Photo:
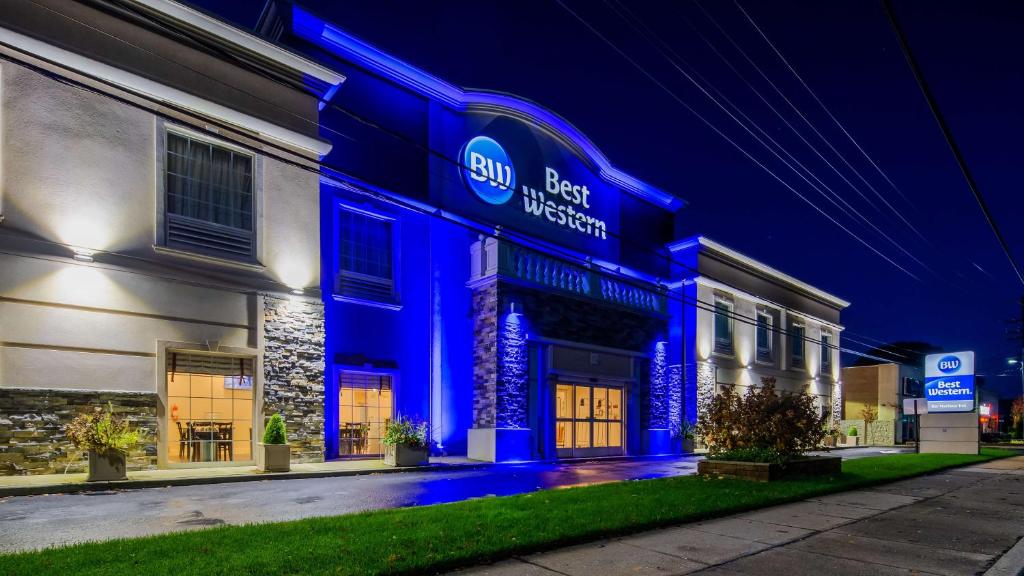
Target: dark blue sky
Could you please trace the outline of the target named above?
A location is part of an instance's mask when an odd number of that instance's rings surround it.
[[[626,2],[627,6],[678,54],[804,165],[896,243],[889,242],[846,207],[838,209],[767,151],[692,85],[612,9],[621,3],[571,0],[565,3],[695,110],[836,220],[920,279],[911,278],[822,216],[723,139],[553,0],[412,2],[405,0],[305,1],[300,4],[386,51],[458,85],[517,93],[559,112],[591,137],[616,165],[687,199],[686,233],[706,235],[853,302],[843,317],[849,347],[863,349],[851,339],[924,340],[950,350],[975,349],[989,384],[1006,394],[1020,390],[1019,374],[1004,376],[1007,357],[1020,352],[1005,336],[1006,320],[1021,314],[1017,301],[1023,291],[965,184],[901,54],[879,1],[741,2],[745,9],[825,104],[903,193],[902,198],[857,150],[783,64],[731,1]],[[1016,2],[895,1],[895,8],[921,66],[1015,257],[1024,263],[1024,196],[1021,192],[1024,74],[1017,57],[1024,52],[1024,4]],[[919,237],[818,138],[702,11],[702,6],[854,168],[926,238]],[[797,137],[707,45],[694,30],[704,35],[857,190],[850,186]],[[226,3],[221,0],[190,0],[245,27],[254,23],[262,3]]]

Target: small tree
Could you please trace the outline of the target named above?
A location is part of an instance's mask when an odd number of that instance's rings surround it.
[[[263,444],[284,444],[287,442],[286,437],[286,426],[283,418],[279,413],[271,416],[267,424],[263,437]]]
[[[871,444],[870,427],[873,422],[877,421],[878,417],[877,409],[871,405],[866,405],[861,412],[861,416],[864,422],[865,428],[864,444]]]
[[[1012,426],[1011,435],[1012,439],[1021,439],[1024,434],[1024,396],[1020,396],[1014,400],[1011,406],[1011,422]]]
[[[745,460],[785,462],[820,445],[826,433],[829,414],[819,410],[812,395],[803,393],[778,395],[774,377],[762,378],[762,386],[749,388],[742,397],[728,389],[712,399],[708,410],[700,415],[697,430],[713,457],[729,452]]]

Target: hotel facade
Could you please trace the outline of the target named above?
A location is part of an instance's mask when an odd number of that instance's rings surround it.
[[[726,386],[741,390],[771,375],[785,391],[813,393],[824,411],[839,405],[839,313],[848,303],[703,237],[679,239],[684,201],[617,169],[588,138],[560,116],[532,102],[504,93],[465,90],[400,61],[291,2],[268,2],[253,34],[169,0],[73,3],[12,1],[0,16],[0,408],[0,471],[9,475],[81,469],[83,458],[66,442],[61,428],[78,412],[109,404],[135,421],[145,438],[130,460],[131,468],[249,465],[266,417],[281,412],[288,425],[293,461],[378,457],[385,422],[403,415],[428,421],[434,452],[493,462],[675,453],[681,448],[677,432]]]

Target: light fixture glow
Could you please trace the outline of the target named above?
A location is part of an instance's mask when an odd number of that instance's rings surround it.
[[[74,254],[73,256],[74,260],[82,262],[90,263],[94,261],[93,255],[95,254],[95,250],[92,250],[84,248],[76,248],[78,247],[72,249]]]
[[[291,290],[291,294],[296,295],[302,295],[304,294],[304,290],[300,288],[295,288]]]

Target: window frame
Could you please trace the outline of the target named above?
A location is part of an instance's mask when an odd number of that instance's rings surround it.
[[[775,340],[773,330],[775,322],[775,316],[768,308],[758,307],[755,313],[756,320],[754,330],[754,352],[755,360],[758,364],[769,365],[774,365],[776,361],[775,346]],[[760,355],[761,348],[759,344],[758,335],[760,328],[760,321],[762,317],[767,318],[767,359],[762,359]]]
[[[833,344],[833,335],[831,331],[823,329],[820,334],[819,341],[819,373],[822,375],[832,376],[831,372],[833,364],[832,360]],[[828,345],[824,342],[828,338]]]
[[[189,469],[230,466],[235,467],[251,466],[255,464],[257,445],[257,438],[262,438],[267,415],[262,412],[264,389],[262,357],[259,349],[221,346],[214,351],[205,344],[197,342],[173,341],[158,341],[156,359],[158,368],[156,372],[157,390],[157,469]],[[252,359],[254,368],[253,381],[253,405],[251,439],[251,460],[200,462],[172,462],[168,457],[167,439],[170,433],[170,411],[168,400],[167,358],[171,353],[208,355],[212,354],[223,355]]]
[[[788,332],[789,340],[789,368],[793,370],[803,371],[807,371],[806,326],[803,322],[792,321],[790,324]],[[798,329],[800,332],[799,346],[801,353],[798,359],[796,355],[796,348],[794,345],[796,341],[795,333]]]
[[[154,249],[160,252],[249,269],[264,270],[262,263],[263,257],[263,180],[264,159],[262,155],[225,139],[209,135],[180,124],[166,122],[162,119],[157,119],[155,162],[156,195],[155,206]],[[175,246],[169,246],[167,242],[167,174],[168,132],[173,134],[229,150],[234,153],[250,156],[252,160],[251,188],[252,204],[252,251],[249,258],[236,258],[226,254],[222,255]]]
[[[714,306],[715,310],[712,313],[712,351],[715,355],[731,357],[735,355],[735,327],[733,315],[735,312],[735,303],[730,299],[724,296],[716,295],[714,298]],[[727,324],[729,337],[727,341],[719,338],[718,329],[718,320],[721,313],[717,310],[721,304],[729,310],[725,316]]]
[[[401,278],[401,225],[400,220],[393,215],[366,206],[340,200],[334,203],[333,212],[333,251],[331,275],[331,287],[332,297],[335,301],[352,303],[392,310],[402,310],[402,305],[400,284]],[[372,218],[388,222],[391,229],[391,275],[392,289],[390,297],[386,299],[376,298],[368,294],[364,296],[340,294],[341,258],[341,215],[343,210],[357,213]]]
[[[398,406],[398,398],[400,387],[399,371],[394,369],[339,364],[334,366],[332,371],[334,376],[333,389],[334,401],[333,406],[337,413],[338,437],[337,458],[343,460],[356,460],[382,458],[384,454],[341,454],[340,426],[342,407],[340,400],[342,378],[344,374],[351,374],[375,377],[386,377],[390,379],[391,401],[391,409],[389,418],[394,421],[400,413]],[[430,429],[428,425],[428,435]]]

